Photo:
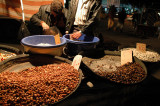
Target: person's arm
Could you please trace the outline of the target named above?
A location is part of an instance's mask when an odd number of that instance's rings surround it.
[[[40,26],[42,26],[43,29],[49,29],[49,27],[45,22],[41,20],[41,17],[43,13],[42,14],[43,11],[42,6],[40,6],[39,11],[31,17],[30,21],[35,25]]]
[[[39,11],[33,15],[30,19],[30,20],[34,25],[41,26],[41,23],[42,19],[41,21],[42,11],[42,6],[40,6]]]

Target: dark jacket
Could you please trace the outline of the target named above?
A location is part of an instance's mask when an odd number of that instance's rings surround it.
[[[40,33],[42,34],[42,28],[40,24],[41,21],[44,21],[48,26],[53,27],[51,26],[56,26],[61,32],[62,33],[66,32],[65,31],[65,25],[64,28],[62,28],[57,25],[52,25],[51,17],[50,5],[42,5],[41,7],[40,5],[39,11],[31,17],[30,22],[31,20],[31,23],[39,27],[41,31]],[[64,13],[60,16],[63,17],[64,23],[66,23],[66,19]],[[53,21],[54,19],[54,17],[52,17]],[[65,13],[65,10],[64,11]]]
[[[93,28],[94,25],[93,24],[95,21],[95,17],[96,19],[97,14],[99,11],[101,7],[101,0],[90,0],[92,1],[89,5],[89,10],[87,16],[87,20],[85,24],[86,25],[84,25],[80,27],[79,26],[79,30],[80,30],[85,33],[87,31],[91,30],[91,26]],[[69,8],[67,18],[66,27],[66,31],[69,31],[70,34],[73,30],[73,26],[75,19],[75,17],[78,5],[78,0],[71,0],[70,5],[69,3]]]

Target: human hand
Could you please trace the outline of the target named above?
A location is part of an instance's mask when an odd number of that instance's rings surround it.
[[[77,39],[82,36],[82,33],[80,31],[76,31],[78,32],[74,32],[73,34],[70,34],[70,37],[73,39]]]
[[[49,29],[49,26],[43,21],[42,20],[41,25],[43,29],[43,30],[48,29]]]
[[[69,31],[66,31],[65,34],[69,34]]]

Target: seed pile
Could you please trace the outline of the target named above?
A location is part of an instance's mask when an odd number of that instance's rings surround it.
[[[35,46],[53,46],[51,44],[47,43],[40,43]]]
[[[108,72],[100,71],[96,71],[97,74],[110,80],[115,82],[127,84],[131,84],[136,83],[141,81],[145,78],[146,74],[144,70],[139,64],[135,63],[128,63],[124,65],[123,66],[117,67],[116,71]]]
[[[132,50],[133,52],[133,56],[135,56],[139,59],[145,61],[152,62],[156,62],[160,61],[160,56],[157,52],[151,51],[141,52],[137,50],[135,49],[137,48],[124,48],[123,50],[127,49],[128,50]]]
[[[109,72],[116,71],[116,68],[119,66],[121,66],[121,58],[122,57],[118,56],[105,55],[104,57],[97,59],[93,59],[85,57],[83,57],[83,62],[91,68],[94,72],[99,71]]]
[[[139,64],[135,63],[130,63],[124,64],[122,67],[120,63],[121,63],[121,57],[119,56],[105,55],[104,57],[97,59],[93,59],[86,57],[85,56],[82,60],[93,72],[102,77],[118,83],[131,84],[136,83],[141,81],[146,77],[146,73],[145,71]]]
[[[79,82],[79,72],[73,68],[70,64],[64,63],[60,63],[62,64],[52,64],[30,68],[27,69],[20,72],[4,72],[0,73],[0,105],[40,105],[53,104],[61,99],[62,99],[72,92],[76,87]]]

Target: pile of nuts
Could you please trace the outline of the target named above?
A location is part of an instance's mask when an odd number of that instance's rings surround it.
[[[146,77],[147,73],[141,66],[141,65],[135,62],[133,63],[129,63],[128,61],[128,63],[121,66],[121,57],[119,56],[110,55],[106,55],[103,57],[98,59],[94,59],[86,57],[84,57],[82,61],[95,73],[99,76],[104,77],[102,78],[108,79],[115,82],[119,83],[128,84],[132,84],[137,83],[141,81]]]
[[[125,49],[130,50],[134,51],[133,52],[133,56],[135,56],[139,59],[145,61],[152,62],[156,62],[160,61],[160,56],[157,52],[151,51],[142,52],[137,50],[136,48],[125,48],[122,50],[127,50]]]
[[[110,72],[98,71],[96,72],[97,74],[110,80],[118,83],[129,84],[133,84],[141,81],[145,78],[147,73],[145,71],[139,64],[135,63],[129,63],[125,64],[123,66],[117,67],[117,70],[115,71]]]
[[[65,97],[69,94],[74,91],[78,84],[80,79],[78,70],[74,69],[70,64],[66,63],[62,63],[60,64],[51,64],[29,68],[19,72],[4,72],[0,73],[0,105],[42,105],[53,104],[57,102]]]

